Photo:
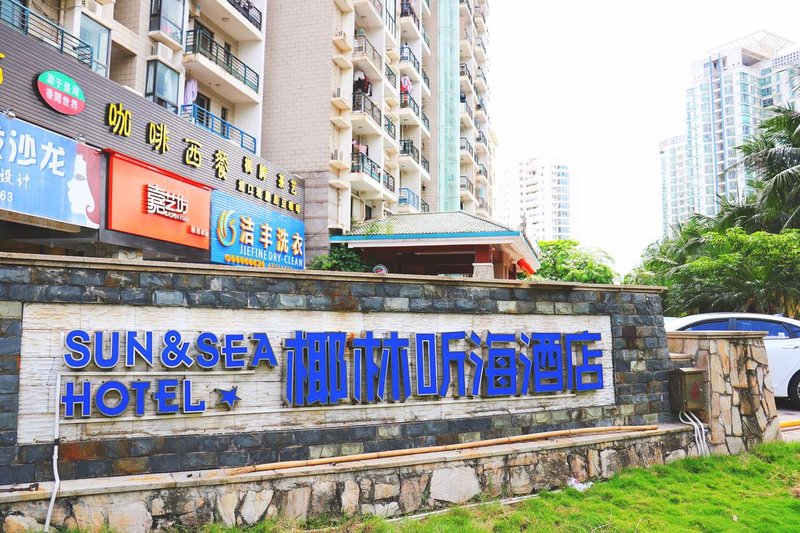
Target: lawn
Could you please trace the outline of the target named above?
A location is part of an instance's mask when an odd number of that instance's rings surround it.
[[[696,531],[711,532],[734,531],[800,532],[800,444],[773,443],[761,446],[755,452],[733,457],[725,456],[687,459],[668,465],[645,469],[633,468],[582,493],[570,489],[555,493],[544,493],[537,497],[508,507],[493,502],[470,508],[456,508],[446,513],[419,520],[406,520],[391,523],[375,518],[354,519],[333,525],[335,531],[374,533],[505,532],[536,531],[588,532],[619,531]],[[302,531],[302,529],[268,521],[249,531],[256,532]],[[207,533],[226,533],[240,530],[209,526]],[[308,527],[321,527],[317,521]]]

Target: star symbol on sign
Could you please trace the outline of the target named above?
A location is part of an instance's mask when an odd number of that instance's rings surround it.
[[[240,401],[241,399],[237,394],[238,386],[235,386],[228,390],[217,388],[216,387],[215,392],[219,395],[219,399],[216,405],[218,406],[222,405],[228,410],[232,410],[235,406],[236,402]]]

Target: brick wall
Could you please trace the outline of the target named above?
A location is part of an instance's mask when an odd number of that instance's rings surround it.
[[[363,315],[364,321],[377,320],[387,312],[425,318],[450,314],[486,316],[487,320],[522,315],[610,317],[615,405],[574,407],[567,402],[546,410],[534,400],[530,409],[507,414],[459,416],[457,410],[438,419],[416,421],[412,415],[395,423],[344,423],[326,428],[270,429],[249,425],[247,430],[225,435],[209,432],[130,438],[90,439],[62,444],[59,469],[64,479],[230,466],[459,442],[563,428],[651,423],[671,421],[667,393],[667,373],[671,368],[658,293],[652,289],[568,284],[528,284],[511,281],[468,281],[429,277],[395,276],[378,277],[370,274],[252,272],[208,265],[182,265],[0,254],[0,436],[0,484],[52,480],[51,461],[52,443],[19,444],[17,423],[22,326],[27,303],[80,303],[198,309],[222,309],[326,311]]]

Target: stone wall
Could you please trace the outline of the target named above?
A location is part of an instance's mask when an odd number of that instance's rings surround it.
[[[763,442],[781,440],[780,428],[764,342],[763,333],[743,332],[669,332],[668,337],[669,348],[674,360],[684,366],[707,369],[707,407],[700,417],[710,428],[709,443],[712,454],[737,454]]]
[[[564,486],[569,478],[585,481],[606,479],[628,466],[646,467],[697,454],[688,428],[666,425],[654,431],[593,435],[419,455],[233,475],[226,471],[139,476],[101,480],[64,482],[56,503],[51,524],[57,528],[97,532],[105,528],[133,533],[180,528],[193,528],[210,522],[246,526],[271,517],[300,520],[324,516],[370,514],[387,517],[435,509],[489,497],[523,495]],[[40,529],[45,520],[52,483],[44,483],[36,491],[11,495],[0,494],[0,523],[6,533]]]
[[[566,398],[517,398],[503,402],[463,400],[481,407],[445,409],[419,416],[409,403],[399,418],[350,421],[350,415],[323,415],[324,432],[313,423],[294,427],[244,423],[227,433],[204,429],[132,438],[123,431],[113,437],[85,430],[61,444],[59,467],[63,479],[88,478],[215,468],[462,442],[566,428],[673,422],[668,403],[667,372],[675,366],[669,358],[658,289],[555,283],[532,284],[512,281],[484,281],[410,276],[305,272],[256,272],[218,266],[5,254],[0,254],[0,471],[0,485],[52,481],[52,438],[28,438],[28,428],[19,428],[20,365],[39,353],[23,353],[23,323],[38,305],[55,304],[78,307],[109,306],[109,311],[129,307],[146,312],[157,308],[171,313],[258,312],[327,313],[332,318],[348,316],[368,325],[389,316],[440,323],[450,319],[454,327],[507,322],[512,325],[540,320],[589,320],[605,316],[610,333],[608,345],[610,398],[597,405]]]

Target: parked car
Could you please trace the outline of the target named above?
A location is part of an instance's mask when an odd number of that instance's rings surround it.
[[[766,331],[765,342],[769,364],[770,373],[776,397],[788,397],[794,407],[800,408],[800,321],[780,316],[748,313],[709,313],[689,316],[667,322],[664,327],[669,331]]]

